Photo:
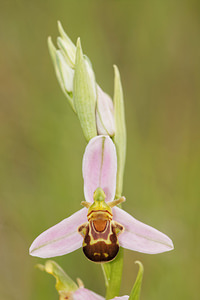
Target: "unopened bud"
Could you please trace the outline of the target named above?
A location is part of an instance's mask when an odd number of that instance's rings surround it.
[[[115,133],[114,113],[114,109],[112,100],[109,95],[102,91],[102,90],[98,85],[97,88],[97,103],[96,114],[97,130],[99,135],[108,135],[112,137]]]

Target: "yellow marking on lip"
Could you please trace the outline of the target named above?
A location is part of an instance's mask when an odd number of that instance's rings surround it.
[[[89,244],[90,245],[98,244],[100,242],[104,242],[108,245],[111,245],[112,243],[109,239],[105,239],[99,238],[98,240],[94,240],[90,235],[91,239],[91,240]]]
[[[108,212],[110,211],[104,210],[98,209],[100,210],[93,210],[88,213],[87,217],[88,217],[93,213],[102,213],[102,215],[105,214],[110,214],[108,215],[113,216],[112,213]]]
[[[100,256],[101,254],[96,252],[95,251],[94,256]]]

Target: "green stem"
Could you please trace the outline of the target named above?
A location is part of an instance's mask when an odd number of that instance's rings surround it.
[[[115,77],[114,84],[114,106],[115,128],[115,134],[113,138],[113,141],[115,145],[117,154],[117,171],[116,188],[116,192],[115,199],[120,198],[122,194],[124,169],[126,157],[126,133],[125,118],[124,107],[123,92],[119,73],[118,68],[114,66]],[[121,283],[123,264],[123,250],[121,247],[116,258],[112,262],[104,264],[102,266],[103,271],[105,279],[106,287],[106,300],[113,298],[119,295]]]

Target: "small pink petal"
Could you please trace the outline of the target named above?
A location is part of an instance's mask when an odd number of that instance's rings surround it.
[[[106,299],[101,296],[87,289],[83,288],[80,288],[74,292],[73,295],[73,300],[104,300]]]
[[[123,210],[117,207],[113,208],[113,219],[120,223],[125,227],[125,231],[119,236],[119,242],[122,247],[139,252],[151,254],[155,254],[172,250],[174,248],[172,240],[166,235],[162,233],[156,229],[141,222],[132,217],[132,216]]]
[[[114,108],[112,100],[108,94],[106,94],[97,84],[97,101],[96,116],[97,130],[99,135],[106,135],[113,136],[115,132],[114,112]]]
[[[39,235],[33,242],[29,250],[30,255],[39,257],[44,258],[48,258],[52,257],[59,256],[69,253],[81,247],[83,240],[81,236],[77,230],[78,226],[86,222],[87,222],[87,212],[86,208],[83,208],[54,226],[48,229]]]
[[[84,187],[84,192],[86,201],[93,202],[93,193],[98,187],[102,188],[106,195],[106,201],[110,201],[114,199],[116,186],[117,161],[116,151],[115,146],[110,137],[101,135],[91,139],[86,148],[83,159],[83,164],[82,171],[83,169]]]

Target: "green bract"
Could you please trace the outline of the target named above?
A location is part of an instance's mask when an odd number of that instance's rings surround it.
[[[123,179],[124,171],[126,156],[126,133],[125,116],[124,107],[123,92],[121,83],[120,74],[118,69],[117,66],[114,66],[115,77],[114,82],[114,107],[115,129],[115,135],[113,139],[116,147],[117,155],[117,162],[118,166],[117,175],[116,194],[116,198],[117,198],[121,197],[123,186]]]
[[[74,86],[74,92],[73,96],[75,108],[79,118],[84,135],[87,141],[96,136],[97,135],[96,122],[95,114],[96,104],[96,87],[94,75],[93,70],[89,67],[89,63],[84,59],[81,46],[80,39],[78,39],[77,44],[76,58],[75,63]]]
[[[64,30],[60,22],[58,20],[58,29],[61,36],[57,38],[57,43],[59,47],[63,52],[65,56],[67,64],[72,68],[74,68],[75,64],[76,48],[72,41],[71,40],[67,35]]]
[[[60,296],[60,300],[68,299],[65,297],[70,297],[71,293],[72,293],[78,289],[78,285],[71,279],[57,263],[51,260],[49,260],[43,265],[39,264],[35,266],[37,267],[41,270],[46,272],[52,275],[56,278],[56,284],[55,286]]]
[[[53,43],[50,36],[48,39],[48,45],[50,54],[55,68],[56,76],[60,85],[72,108],[75,111],[73,100],[73,83],[74,71],[72,68],[71,69],[67,63],[66,56],[65,56],[63,51],[61,50],[57,50],[53,44]]]
[[[140,299],[140,295],[142,280],[143,276],[144,268],[141,262],[139,261],[135,261],[135,263],[139,265],[139,269],[136,280],[134,284],[133,288],[130,295],[129,300],[138,300]]]

